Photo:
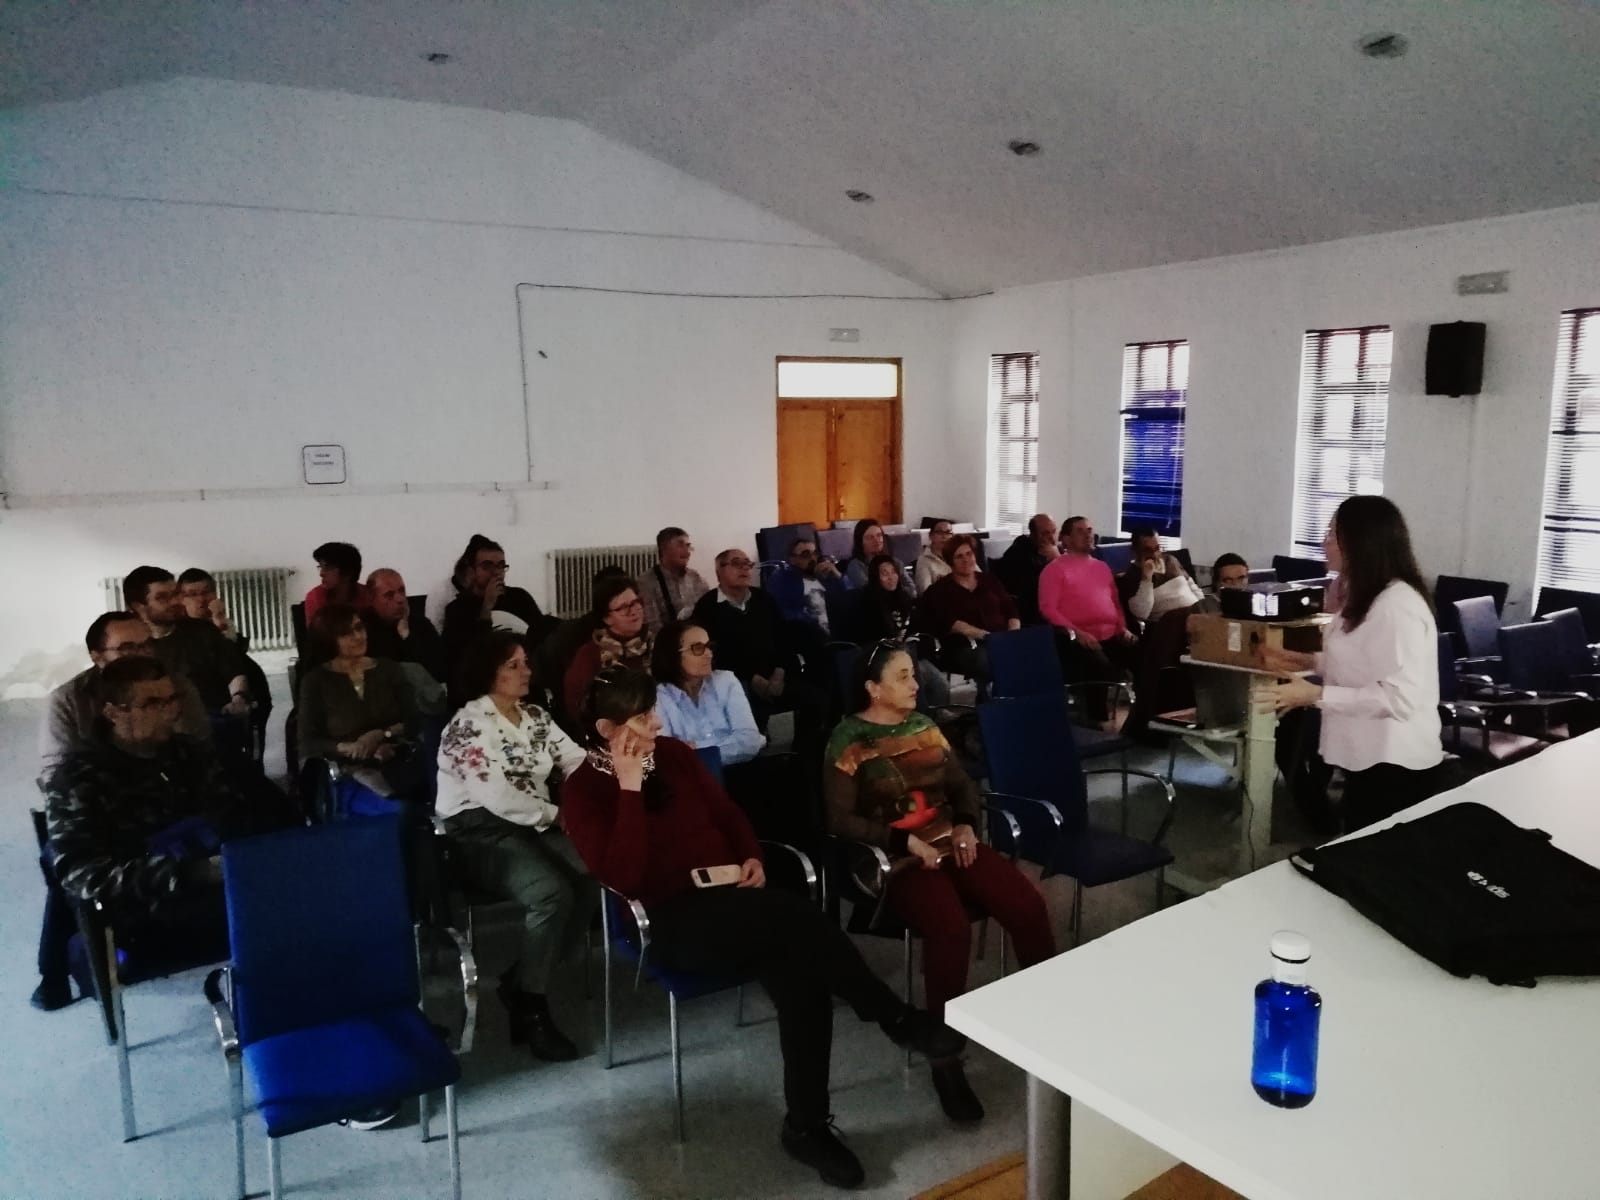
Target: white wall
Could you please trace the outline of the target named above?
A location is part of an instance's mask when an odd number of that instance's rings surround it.
[[[1514,599],[1525,604],[1534,573],[1558,315],[1564,308],[1600,304],[1600,205],[1568,209],[1018,289],[960,304],[950,386],[957,443],[982,445],[988,354],[1024,350],[1041,352],[1041,507],[1059,517],[1081,511],[1105,531],[1116,525],[1121,352],[1125,342],[1187,337],[1191,350],[1184,512],[1185,540],[1202,560],[1231,549],[1262,565],[1289,545],[1301,337],[1307,329],[1386,322],[1395,328],[1385,488],[1410,521],[1425,573],[1458,573],[1510,580]],[[1455,320],[1483,320],[1488,326],[1484,391],[1475,399],[1424,396],[1423,365],[1428,324]],[[981,513],[984,500],[983,462],[967,456],[955,460],[963,476],[950,484],[956,510]],[[1502,269],[1511,273],[1507,295],[1463,298],[1453,294],[1456,275]]]
[[[371,565],[398,566],[416,591],[438,584],[469,534],[480,530],[505,542],[514,580],[543,597],[548,548],[645,540],[666,522],[691,528],[704,557],[775,519],[773,356],[830,353],[829,326],[861,327],[860,355],[906,357],[907,513],[937,505],[927,491],[946,463],[944,371],[950,305],[916,300],[706,301],[522,289],[532,437],[525,440],[517,284],[531,282],[682,292],[856,294],[913,298],[927,293],[797,227],[570,122],[254,85],[183,79],[7,114],[0,219],[0,479],[10,509],[1,513],[0,686],[48,677],[81,660],[81,630],[100,609],[99,579],[147,561],[170,566],[310,565],[309,549],[330,537],[357,542]],[[324,441],[346,446],[353,494],[314,492],[300,483],[300,445]],[[486,492],[496,480],[547,489]],[[400,495],[400,484],[446,489]],[[213,489],[259,489],[219,499]]]

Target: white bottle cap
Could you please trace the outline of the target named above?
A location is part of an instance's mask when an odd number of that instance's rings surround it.
[[[1310,940],[1304,935],[1294,931],[1285,930],[1274,933],[1270,943],[1270,950],[1274,960],[1273,975],[1278,982],[1296,985],[1305,985],[1307,980],[1307,965],[1311,952]]]

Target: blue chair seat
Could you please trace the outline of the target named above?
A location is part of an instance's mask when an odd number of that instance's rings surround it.
[[[1172,864],[1175,856],[1164,847],[1114,832],[1092,828],[1083,830],[1074,837],[1063,842],[1050,864],[1051,872],[1070,876],[1087,888],[1130,878]]]
[[[451,1085],[460,1079],[460,1066],[448,1047],[413,1004],[264,1038],[243,1048],[243,1060],[269,1137],[278,1138],[327,1124],[359,1111]]]

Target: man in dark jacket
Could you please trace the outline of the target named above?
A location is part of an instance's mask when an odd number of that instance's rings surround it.
[[[992,569],[1014,599],[1023,624],[1032,625],[1044,623],[1038,604],[1039,577],[1045,567],[1060,554],[1056,524],[1048,514],[1040,513],[1029,518],[1026,534],[1017,537]]]
[[[447,681],[444,641],[427,616],[411,614],[405,581],[398,571],[381,567],[368,575],[367,586],[373,597],[372,612],[366,619],[369,654],[419,666],[441,684]]]
[[[540,644],[558,622],[543,614],[534,598],[526,590],[505,584],[508,565],[502,546],[485,538],[476,538],[472,564],[467,565],[465,583],[460,594],[446,606],[443,633],[448,668],[454,672],[467,648],[481,633],[493,630],[507,630],[523,636],[530,657],[535,654]]]

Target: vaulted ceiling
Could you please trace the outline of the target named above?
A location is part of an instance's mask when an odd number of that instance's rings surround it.
[[[881,264],[950,294],[1600,200],[1600,8],[1593,0],[442,0],[70,0],[9,0],[0,10],[0,105],[36,104],[177,75],[209,76],[572,118],[799,223]],[[1404,35],[1404,57],[1374,60],[1357,52],[1358,38],[1383,31]],[[1020,158],[1006,147],[1014,138],[1037,142],[1040,153]],[[873,195],[870,205],[845,198],[853,188]]]

